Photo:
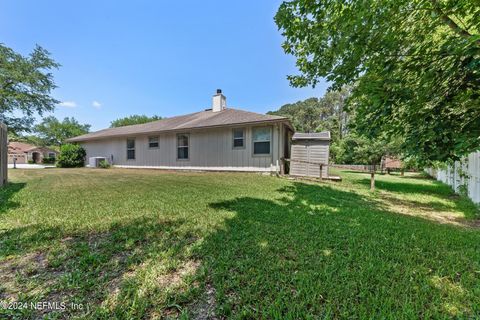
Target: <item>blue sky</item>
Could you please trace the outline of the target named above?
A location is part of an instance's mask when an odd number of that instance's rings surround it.
[[[326,89],[325,83],[313,88],[291,88],[285,76],[296,72],[294,57],[284,55],[281,45],[282,38],[273,20],[274,15],[281,1],[261,1],[257,0],[239,1],[77,1],[0,0],[0,41],[22,54],[28,54],[36,43],[47,49],[62,66],[55,74],[55,80],[59,88],[55,90],[54,97],[64,102],[53,114],[58,117],[73,116],[83,123],[90,123],[94,131],[108,126],[111,120],[132,114],[171,116],[203,110],[211,105],[211,97],[217,88],[221,88],[226,96],[228,106],[262,113],[279,108],[283,104],[300,100],[313,96],[322,96]]]

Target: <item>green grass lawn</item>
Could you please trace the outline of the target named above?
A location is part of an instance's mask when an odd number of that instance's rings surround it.
[[[305,182],[256,174],[224,173],[190,173],[113,169],[47,169],[43,170],[9,170],[11,184],[0,192],[0,301],[41,302],[65,302],[65,310],[0,309],[0,317],[35,318],[46,317],[50,319],[75,317],[91,319],[182,318],[263,318],[267,319],[334,318],[365,319],[480,317],[480,230],[477,226],[478,208],[466,199],[453,195],[448,186],[420,177],[378,176],[377,192],[369,192],[369,175],[342,170],[342,182]]]

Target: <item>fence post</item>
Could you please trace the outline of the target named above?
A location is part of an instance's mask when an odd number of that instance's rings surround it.
[[[319,176],[321,177],[319,177],[321,181],[322,179],[323,181],[322,170],[322,166],[324,165],[320,164],[319,166],[320,170]]]
[[[2,186],[6,184],[8,179],[8,155],[7,134],[7,128],[5,124],[1,123],[0,124],[0,186]]]

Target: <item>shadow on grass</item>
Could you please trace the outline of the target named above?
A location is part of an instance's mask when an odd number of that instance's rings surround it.
[[[386,195],[382,195],[383,198],[394,203],[409,207],[413,210],[419,209],[432,212],[439,211],[449,211],[456,210],[461,212],[466,219],[472,220],[480,218],[480,211],[476,205],[467,197],[456,195],[450,187],[438,181],[425,178],[418,179],[432,180],[427,184],[420,184],[407,181],[402,179],[398,181],[392,181],[376,180],[375,185],[377,190],[390,192],[395,194],[416,195],[426,195],[436,197],[439,199],[447,199],[451,200],[452,205],[445,204],[440,201],[433,201],[423,202],[412,199],[405,199],[401,200],[394,197],[390,197]],[[370,180],[369,178],[355,180],[354,183],[361,185],[368,189],[370,185]]]
[[[144,266],[153,259],[159,260],[167,255],[171,261],[182,261],[186,259],[185,251],[198,237],[187,232],[177,233],[179,227],[184,224],[185,220],[165,221],[143,218],[133,220],[123,224],[114,224],[106,231],[99,233],[84,232],[75,234],[65,234],[61,228],[44,228],[32,226],[11,230],[0,234],[0,263],[0,300],[34,302],[38,301],[74,303],[83,305],[83,310],[67,310],[59,312],[54,310],[34,310],[30,308],[19,310],[0,309],[0,317],[19,317],[27,319],[35,319],[43,316],[67,318],[73,315],[108,319],[112,318],[125,319],[142,318],[159,303],[159,296],[150,291],[147,296],[142,294],[142,277],[137,277],[137,273],[142,274]]]
[[[0,189],[0,214],[1,214],[7,211],[7,210],[16,208],[20,205],[19,204],[18,202],[12,200],[12,199],[16,193],[17,193],[24,188],[26,184],[24,183],[14,183],[10,182],[5,186],[1,188]]]
[[[211,204],[215,210],[236,212],[235,217],[227,221],[226,227],[205,240],[198,253],[204,260],[210,282],[216,290],[217,311],[221,317],[268,318],[389,318],[396,313],[415,318],[427,315],[440,317],[479,314],[479,297],[474,293],[480,288],[478,278],[471,268],[480,261],[480,234],[432,223],[419,218],[402,216],[382,209],[357,194],[340,191],[324,185],[295,183],[278,191],[284,196],[276,200],[243,197]],[[459,290],[450,290],[451,286],[435,286],[434,280],[439,278]]]
[[[60,314],[48,314],[52,318],[68,318],[71,314],[94,319],[127,319],[177,317],[187,313],[205,318],[204,310],[216,310],[217,318],[360,318],[391,318],[397,314],[412,318],[440,318],[475,315],[480,312],[480,282],[475,270],[480,270],[480,233],[428,222],[420,218],[406,217],[390,212],[358,194],[343,191],[323,185],[294,182],[278,190],[278,198],[239,197],[209,204],[215,214],[234,213],[233,217],[209,234],[195,234],[184,219],[162,220],[155,218],[140,218],[112,225],[106,231],[93,233],[87,230],[72,234],[64,232],[61,227],[47,228],[28,226],[0,233],[1,283],[0,299],[16,295],[24,301],[63,301],[81,303],[91,309],[75,312],[68,310]],[[0,317],[39,318],[45,315],[25,310],[0,310]],[[212,287],[207,307],[194,304],[202,298],[201,290]],[[187,288],[175,285],[187,277],[194,279]]]
[[[388,181],[380,180],[376,179],[375,184],[375,188],[378,189],[397,193],[416,194],[422,194],[444,196],[448,195],[453,194],[453,191],[447,186],[441,183],[442,182],[432,181],[432,184],[418,184],[400,180],[401,181]],[[366,187],[370,187],[370,179],[368,178],[355,180],[355,183],[359,184]]]

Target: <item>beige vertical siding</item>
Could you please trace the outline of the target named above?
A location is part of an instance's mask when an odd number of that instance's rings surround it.
[[[135,138],[136,143],[135,148],[136,160],[126,160],[126,137],[120,138],[112,138],[82,143],[87,152],[87,163],[89,157],[102,156],[109,158],[113,157],[113,164],[119,166],[169,168],[178,168],[208,170],[268,171],[277,170],[278,161],[283,155],[283,143],[281,139],[284,124],[268,125],[272,131],[271,150],[270,155],[253,155],[252,131],[253,127],[234,127],[186,131],[181,133],[189,134],[189,160],[177,160],[177,133],[165,133],[133,136],[129,138]],[[245,137],[244,148],[238,149],[233,148],[233,128],[245,128]],[[148,140],[149,136],[159,136],[159,148],[153,149],[148,148]]]
[[[296,176],[301,176],[320,177],[320,163],[328,165],[329,153],[329,141],[317,140],[297,140],[292,142],[292,149],[290,174]],[[322,166],[322,177],[328,177],[328,166]]]
[[[7,132],[7,128],[4,124],[0,123],[0,186],[2,186],[6,184],[8,179],[8,159]]]

